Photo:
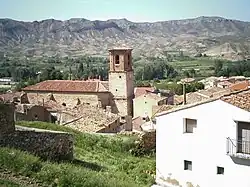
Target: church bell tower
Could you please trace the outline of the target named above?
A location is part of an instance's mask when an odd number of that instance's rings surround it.
[[[109,72],[109,90],[113,96],[113,101],[115,108],[114,112],[115,111],[123,116],[132,116],[133,114],[133,109],[134,87],[134,78],[132,64],[132,49],[124,48],[120,48],[122,49],[113,49],[109,50],[110,63]]]

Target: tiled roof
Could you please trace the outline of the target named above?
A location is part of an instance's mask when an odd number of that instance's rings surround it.
[[[65,125],[77,130],[78,130],[82,132],[96,132],[106,127],[112,122],[119,119],[120,117],[119,115],[111,113],[107,113],[104,109],[89,105],[81,104],[72,109],[69,109],[65,111],[68,112],[74,115],[76,115],[75,118],[79,117],[79,120],[73,123],[67,125]]]
[[[154,87],[136,87],[135,86],[134,91],[135,98],[140,96],[149,92],[153,92],[154,91]]]
[[[226,88],[214,87],[210,87],[212,88],[209,88],[205,90],[199,90],[197,93],[204,95],[206,97],[214,97],[215,95],[219,95],[221,96],[225,94],[229,94],[230,93],[230,89]]]
[[[153,113],[152,117],[153,117],[159,113],[161,113],[165,111],[171,110],[175,107],[177,106],[173,105],[162,105],[160,106],[154,106],[152,107]]]
[[[247,90],[243,90],[236,92],[231,93],[227,95],[224,95],[220,97],[209,98],[209,99],[198,102],[185,105],[180,105],[170,110],[159,113],[155,116],[161,116],[170,113],[185,109],[191,108],[196,106],[214,101],[220,99],[223,101],[233,105],[247,111],[250,111],[250,89],[245,89]]]
[[[23,89],[25,91],[38,91],[57,92],[108,92],[106,85],[107,87],[107,85],[105,81],[83,81],[63,80],[46,80],[48,81],[44,81],[31,86],[29,86]]]
[[[134,98],[136,99],[141,98],[146,98],[144,99],[150,98],[158,102],[166,99],[168,97],[161,96],[156,93],[147,92],[146,94],[143,94],[138,97]]]
[[[223,97],[221,98],[222,100],[235,106],[245,110],[250,111],[250,90],[248,89],[246,90],[240,91]]]
[[[230,89],[233,91],[237,91],[244,90],[248,88],[249,85],[250,87],[249,81],[242,81],[237,83],[236,83],[230,86]]]
[[[22,92],[14,92],[12,93],[8,93],[0,95],[0,99],[5,102],[12,102],[16,99],[14,98],[19,98],[22,94]]]
[[[141,116],[137,116],[139,117],[134,118],[132,121],[133,130],[140,131],[142,131],[141,126],[144,122],[144,121]]]

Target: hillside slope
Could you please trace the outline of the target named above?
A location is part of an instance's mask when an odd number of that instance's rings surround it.
[[[33,56],[52,55],[60,55],[58,56],[87,54],[94,55],[106,55],[108,48],[122,45],[134,48],[135,55],[158,56],[162,55],[163,51],[172,50],[183,50],[190,54],[209,51],[211,55],[221,55],[221,49],[226,44],[233,45],[237,44],[237,47],[229,51],[236,54],[240,52],[244,55],[248,54],[250,50],[250,22],[246,22],[235,20],[231,20],[219,17],[199,17],[193,19],[175,20],[150,23],[136,23],[123,19],[113,19],[105,21],[92,21],[80,18],[74,18],[69,20],[63,21],[51,19],[41,21],[27,22],[17,21],[9,19],[0,19],[0,51],[4,52],[17,53]]]

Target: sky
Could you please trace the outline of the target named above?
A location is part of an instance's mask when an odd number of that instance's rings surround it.
[[[125,18],[131,21],[140,22],[148,21],[149,22],[192,18],[202,16],[219,16],[231,19],[236,19],[244,21],[250,21],[250,0],[0,0],[0,18],[7,18],[25,21],[39,21],[45,19],[51,19],[66,20],[72,18],[83,18],[91,20],[101,20]]]

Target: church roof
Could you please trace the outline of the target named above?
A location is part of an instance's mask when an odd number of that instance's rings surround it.
[[[48,80],[24,88],[23,90],[26,91],[36,91],[55,92],[108,92],[108,83],[105,81],[96,81],[87,80],[89,81],[70,80]]]

